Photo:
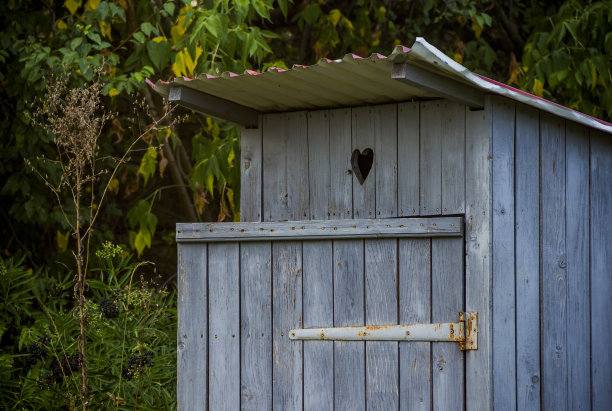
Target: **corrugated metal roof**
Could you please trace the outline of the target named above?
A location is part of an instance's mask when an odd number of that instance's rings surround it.
[[[418,37],[411,49],[400,45],[388,57],[377,53],[365,58],[349,53],[340,60],[323,59],[313,66],[294,65],[290,70],[272,68],[263,73],[248,70],[242,76],[228,71],[217,77],[207,74],[201,75],[194,79],[179,77],[170,82],[159,81],[153,86],[157,92],[167,97],[171,87],[184,86],[263,112],[274,112],[386,103],[440,97],[435,94],[393,79],[391,74],[394,63],[408,63],[489,93],[502,95],[556,115],[612,134],[612,124],[576,111],[471,72],[422,39]]]

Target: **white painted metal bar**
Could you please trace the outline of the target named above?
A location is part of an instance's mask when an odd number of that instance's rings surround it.
[[[290,340],[353,341],[416,341],[439,342],[459,342],[461,350],[470,350],[477,349],[477,313],[460,313],[460,321],[452,323],[385,325],[313,328],[301,329],[293,329],[288,332]]]
[[[297,340],[326,340],[349,341],[458,341],[464,340],[464,325],[460,322],[454,323],[420,324],[396,325],[386,325],[364,326],[319,328],[297,329],[290,331],[290,339]]]
[[[396,218],[374,219],[292,221],[274,222],[210,223],[181,223],[177,224],[176,238],[178,242],[201,241],[247,241],[341,239],[418,237],[430,237],[445,236],[456,237],[462,235],[463,227],[463,221],[461,217],[436,217],[432,218]]]

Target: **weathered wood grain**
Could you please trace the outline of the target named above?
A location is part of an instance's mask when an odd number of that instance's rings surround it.
[[[418,102],[398,103],[397,147],[398,155],[398,216],[412,216],[420,213],[419,200],[419,176],[420,172],[419,151],[419,115],[420,105]]]
[[[291,329],[302,327],[302,243],[297,241],[279,243],[273,243],[272,247],[273,261],[273,356],[273,406],[277,409],[301,410],[303,405],[303,343],[289,340],[287,333]]]
[[[453,321],[463,309],[462,287],[463,283],[463,239],[432,239],[432,322],[444,322]],[[464,387],[464,353],[454,344],[435,342],[432,345],[432,362],[433,371],[432,386],[433,410],[463,410],[465,406]]]
[[[287,163],[287,143],[288,137],[285,129],[286,119],[286,114],[263,114],[262,156],[263,160],[262,169],[262,211],[263,221],[288,220],[289,208],[289,190],[286,173],[289,166]],[[306,166],[306,161],[302,164]]]
[[[465,292],[466,300],[466,311],[478,311],[478,350],[466,352],[466,404],[468,410],[485,410],[492,409],[492,357],[491,330],[492,325],[491,310],[491,247],[490,243],[491,213],[491,196],[490,187],[491,181],[490,148],[490,116],[491,104],[490,97],[486,97],[485,109],[481,111],[472,111],[466,108],[466,221],[465,238],[466,254],[465,258],[466,270]]]
[[[242,129],[241,134],[241,177],[240,204],[241,208],[240,219],[245,222],[254,221],[262,221],[262,131],[263,127],[262,122],[262,116],[259,114],[259,124],[258,128],[248,129]]]
[[[540,248],[539,225],[539,114],[537,110],[518,103],[516,107],[515,185],[516,189],[515,210],[515,238],[516,250],[515,254],[516,276],[516,347],[517,409],[526,410],[540,410],[540,319],[539,298],[540,294],[539,257]]]
[[[590,361],[590,330],[589,247],[589,137],[588,128],[566,121],[566,214],[567,282],[567,318],[566,327],[567,337],[568,397],[567,404],[569,410],[591,410]]]
[[[245,241],[309,239],[376,238],[419,237],[452,236],[460,236],[462,232],[462,217],[447,217],[421,218],[411,217],[408,218],[339,220],[331,221],[324,220],[310,221],[270,222],[254,223],[183,223],[177,224],[177,242],[198,241]]]
[[[458,103],[448,102],[443,104],[444,110],[443,117],[437,120],[441,123],[441,152],[442,169],[441,186],[441,214],[462,214],[465,210],[465,106]]]
[[[612,179],[612,142],[610,135],[590,130],[590,136],[591,140],[590,185],[591,222],[590,227],[591,246],[590,250],[591,268],[591,362],[592,394],[592,406],[594,410],[603,410],[608,408],[612,402],[612,391],[609,386],[612,379],[612,352],[609,345],[612,340],[612,323],[609,316],[612,311],[612,248],[612,226],[610,222],[610,211],[612,207],[612,191],[610,187]]]
[[[365,181],[361,184],[353,174],[353,217],[362,219],[375,217],[376,197],[376,166],[378,153],[376,152],[375,139],[375,131],[373,119],[376,117],[376,108],[365,106],[367,107],[357,107],[352,109],[352,152],[357,149],[361,152],[368,148],[372,149],[374,153],[373,165]]]
[[[263,209],[264,221],[303,220],[309,215],[308,182],[308,171],[307,120],[305,112],[292,112],[294,113],[267,114],[263,116],[263,180]]]
[[[397,216],[398,176],[397,135],[397,104],[389,104],[372,107],[372,113],[370,129],[374,136],[374,161],[376,188],[375,187],[376,199],[376,218]]]
[[[271,243],[267,242],[240,243],[240,253],[241,331],[241,410],[264,410],[272,408],[272,321],[271,315],[272,305],[271,294],[272,290],[271,277]]]
[[[541,355],[542,377],[542,409],[567,410],[567,330],[567,264],[565,218],[566,214],[565,143],[565,128],[564,121],[549,114],[541,113],[540,118],[541,142],[541,210],[542,254],[541,258],[542,270],[542,299],[541,303],[542,321],[542,350]]]
[[[442,167],[442,157],[441,153],[442,135],[442,123],[441,119],[445,113],[445,108],[449,102],[438,100],[429,102],[422,102],[420,112],[420,215],[434,215],[441,214],[442,202],[442,189],[441,185]]]
[[[333,250],[334,274],[334,326],[365,325],[364,310],[364,242],[360,240],[334,241]],[[365,410],[365,342],[334,342],[334,409],[338,411],[345,410],[350,411]]]
[[[494,98],[492,108],[492,152],[493,156],[492,185],[493,212],[492,216],[493,284],[493,318],[495,322],[493,328],[493,374],[494,408],[516,408],[516,338],[515,271],[514,226],[515,222],[514,171],[515,103],[508,99]]]
[[[180,244],[178,248],[178,287],[179,293],[178,302],[177,369],[178,381],[177,390],[178,410],[206,409],[208,398],[208,358],[207,354],[208,322],[207,289],[207,246],[199,244]]]
[[[328,219],[330,191],[330,157],[329,110],[321,110],[308,112],[308,170],[310,217],[311,220],[323,220]]]
[[[240,334],[239,247],[238,243],[226,243],[224,244],[210,244],[208,248],[209,314],[209,370],[210,374],[209,385],[209,409],[240,410]]]
[[[351,136],[351,108],[329,110],[329,128],[330,174],[329,219],[353,218],[352,193],[354,180],[352,175],[351,162],[352,149]]]
[[[385,240],[365,240],[365,303],[366,325],[374,325],[397,324],[398,319],[397,280],[397,240],[393,239]],[[366,343],[366,408],[371,409],[378,409],[393,410],[399,408],[399,369],[398,342],[371,341]]]
[[[332,241],[305,241],[303,245],[303,316],[305,328],[316,327],[333,327],[333,276]],[[304,341],[304,410],[323,410],[328,408],[334,403],[334,351],[333,342],[313,341]]]
[[[431,239],[406,239],[399,241],[399,320],[400,324],[431,323]],[[432,410],[431,397],[431,342],[399,342],[400,396],[400,410]]]

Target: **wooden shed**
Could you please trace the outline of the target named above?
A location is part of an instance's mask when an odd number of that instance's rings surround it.
[[[399,46],[390,56],[346,56],[341,60],[323,60],[316,65],[187,79],[156,83],[155,90],[182,105],[242,126],[241,178],[241,223],[177,224],[179,288],[178,363],[178,402],[181,410],[344,410],[377,409],[559,410],[578,409],[609,410],[612,405],[612,197],[612,125],[469,72],[420,38],[411,49]]]

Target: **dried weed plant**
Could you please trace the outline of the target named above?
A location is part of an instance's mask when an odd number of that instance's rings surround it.
[[[52,182],[50,178],[26,158],[25,163],[40,176],[47,186],[56,197],[57,203],[76,243],[76,249],[72,251],[75,259],[76,271],[73,279],[74,285],[74,298],[78,302],[73,315],[80,327],[78,343],[80,357],[81,383],[78,394],[83,410],[87,410],[88,402],[87,387],[88,371],[87,366],[85,330],[87,326],[86,297],[87,279],[92,231],[97,218],[112,181],[121,165],[127,161],[136,144],[160,129],[171,127],[174,122],[169,120],[173,109],[168,105],[161,116],[151,116],[150,108],[142,102],[135,104],[135,112],[144,111],[149,120],[148,126],[135,138],[120,158],[116,159],[112,170],[97,168],[100,164],[98,141],[107,123],[114,115],[106,111],[103,104],[102,95],[104,84],[99,70],[91,83],[80,88],[70,88],[68,76],[53,76],[47,80],[47,86],[43,97],[32,104],[33,114],[31,118],[34,125],[40,127],[51,135],[55,144],[57,155],[57,159],[41,158],[36,159],[58,164],[61,169],[59,181]],[[105,179],[100,199],[96,198],[96,185],[102,181],[101,177],[110,173],[110,177]],[[71,216],[64,207],[64,198],[68,194],[75,212]]]

